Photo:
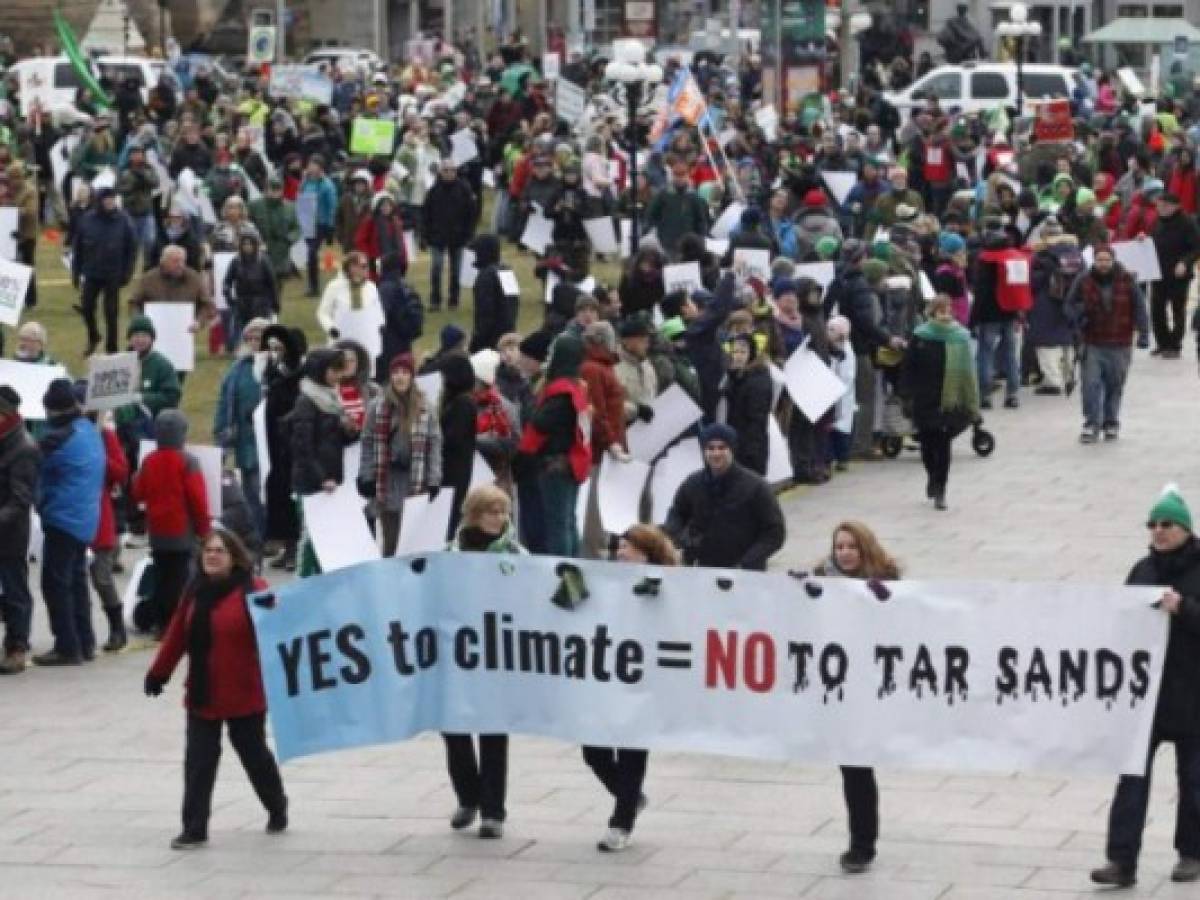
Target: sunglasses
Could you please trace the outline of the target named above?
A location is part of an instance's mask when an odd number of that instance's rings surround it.
[[[1176,523],[1169,521],[1149,521],[1147,524],[1147,528],[1152,530],[1157,529],[1165,530],[1174,527]]]

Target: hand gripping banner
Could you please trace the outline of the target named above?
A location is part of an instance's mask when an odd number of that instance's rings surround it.
[[[1159,589],[999,582],[868,582],[696,568],[670,568],[481,553],[435,553],[426,556],[375,561],[298,582],[250,600],[275,738],[281,759],[405,739],[424,731],[534,734],[576,743],[842,764],[1009,772],[1142,773],[1168,634],[1167,616],[1151,607]]]

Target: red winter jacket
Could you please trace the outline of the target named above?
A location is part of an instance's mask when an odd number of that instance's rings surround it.
[[[134,501],[145,505],[151,549],[162,550],[191,551],[196,539],[208,536],[211,525],[205,481],[198,462],[192,455],[176,448],[160,448],[147,455],[134,481],[132,495]]]
[[[354,238],[355,249],[366,254],[372,266],[372,279],[377,280],[377,264],[382,255],[382,245],[379,239],[378,225],[374,215],[367,215],[360,222]],[[404,239],[404,225],[400,212],[395,212],[386,225],[392,230],[392,245],[396,247],[402,260],[400,270],[403,275],[408,267],[407,249]]]
[[[112,496],[113,491],[125,482],[129,474],[129,466],[119,438],[112,428],[101,428],[101,434],[104,442],[106,461],[104,487],[101,497],[100,523],[90,548],[95,551],[106,551],[116,549],[118,537],[116,527]]]
[[[588,345],[584,361],[581,366],[580,376],[587,385],[589,398],[593,410],[591,443],[593,464],[599,464],[605,451],[615,443],[626,449],[626,431],[624,409],[624,391],[614,371],[616,357],[602,346]]]
[[[1146,200],[1142,193],[1138,192],[1133,196],[1118,233],[1117,239],[1121,241],[1132,240],[1143,234],[1148,237],[1153,233],[1157,220],[1157,209],[1154,203]]]
[[[266,704],[255,635],[242,588],[237,588],[214,603],[211,619],[212,637],[208,668],[209,702],[201,708],[193,707],[187,694],[188,679],[185,683],[184,707],[204,719],[225,719],[238,718],[265,712]],[[189,591],[178,605],[171,619],[149,672],[153,677],[164,682],[169,679],[188,647],[188,637],[194,609],[194,598]],[[256,577],[253,589],[262,591],[269,585]]]

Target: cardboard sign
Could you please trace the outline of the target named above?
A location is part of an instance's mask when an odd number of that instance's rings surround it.
[[[308,66],[298,65],[272,65],[270,75],[270,92],[272,96],[279,98],[301,99],[308,100],[329,106],[332,102],[333,84],[328,76]]]
[[[555,109],[557,117],[569,123],[577,123],[584,118],[587,102],[587,95],[585,90],[571,82],[560,78],[555,81]]]
[[[682,289],[689,297],[693,291],[703,289],[703,285],[699,263],[695,262],[666,265],[663,270],[664,289],[667,295]]]
[[[1074,129],[1069,100],[1064,99],[1056,99],[1036,103],[1036,116],[1034,124],[1034,133],[1039,143],[1052,142],[1065,142],[1074,140]]]
[[[396,124],[392,121],[360,118],[355,118],[352,124],[350,152],[356,155],[377,156],[375,155],[391,156],[395,143]]]
[[[94,355],[88,359],[88,382],[85,407],[88,411],[114,409],[139,402],[140,363],[134,351],[110,355]]]
[[[31,267],[4,259],[0,259],[0,324],[14,326],[18,324],[33,271]]]

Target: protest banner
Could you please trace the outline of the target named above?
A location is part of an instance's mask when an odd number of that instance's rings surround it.
[[[1115,242],[1110,245],[1116,262],[1120,263],[1140,283],[1154,282],[1162,279],[1162,273],[1155,245],[1151,239],[1138,239],[1129,241]],[[1090,269],[1094,262],[1094,248],[1090,246],[1084,248],[1081,254],[1086,266]]]
[[[568,611],[550,602],[561,584],[561,560],[539,556],[437,552],[415,558],[386,559],[299,581],[250,600],[271,723],[280,759],[399,740],[424,732],[535,734],[572,743],[851,765],[998,772],[1143,773],[1165,651],[1168,617],[1150,606],[1162,589],[1047,583],[897,581],[884,583],[699,568],[669,568],[571,559],[588,590],[588,599]]]
[[[728,240],[733,227],[739,223],[742,214],[745,210],[745,205],[736,201],[731,203],[721,214],[710,230],[711,237],[721,240]]]
[[[619,461],[604,453],[597,484],[597,496],[600,521],[604,530],[611,534],[622,534],[631,526],[639,522],[640,501],[650,472],[650,464],[637,459]]]
[[[453,512],[453,488],[438,491],[436,497],[426,494],[418,494],[406,498],[396,552],[400,555],[419,552],[428,552],[444,549],[447,543],[449,525]]]
[[[34,275],[32,267],[0,258],[0,324],[16,327],[19,321],[30,281]]]
[[[627,428],[627,445],[632,456],[645,462],[651,462],[689,427],[700,419],[702,410],[678,384],[674,384],[658,396],[650,404],[655,413],[649,422],[637,420]]]
[[[266,487],[271,468],[271,459],[269,449],[268,434],[266,418],[266,400],[264,399],[258,404],[252,415],[252,422],[254,430],[256,454],[260,476],[260,485],[261,497],[265,503],[266,497]]]
[[[216,308],[220,310],[228,309],[230,298],[226,296],[224,285],[225,277],[230,266],[237,254],[233,252],[215,252],[213,256],[213,288],[212,295]]]
[[[272,65],[270,73],[270,89],[272,97],[309,100],[325,105],[332,105],[333,83],[329,77],[309,66],[297,65]]]
[[[315,553],[323,571],[328,573],[367,561],[379,559],[380,551],[363,513],[364,502],[358,495],[350,481],[331,492],[322,491],[302,497],[303,515]]]
[[[384,323],[383,311],[377,306],[357,310],[343,309],[337,315],[335,325],[341,339],[352,340],[362,345],[371,360],[377,359],[382,352],[382,338],[381,329]]]
[[[315,192],[303,191],[296,196],[295,210],[302,237],[305,241],[315,239],[317,235],[317,213],[318,199]],[[298,266],[302,271],[302,267]]]
[[[465,128],[450,135],[452,150],[450,159],[456,167],[461,167],[479,157],[478,148],[474,132],[469,128]]]
[[[394,122],[387,120],[356,118],[352,121],[351,142],[351,154],[370,156],[391,156],[394,148],[396,127]]]
[[[663,269],[664,294],[670,294],[679,291],[684,291],[689,297],[694,291],[703,289],[703,283],[699,263],[694,262],[666,265]]]
[[[595,252],[602,255],[613,254],[620,252],[617,236],[613,227],[612,219],[607,217],[601,217],[583,220],[583,225],[589,240]]]
[[[770,284],[770,251],[766,249],[738,247],[734,249],[732,260],[734,271],[741,280],[756,278],[765,284]]]
[[[475,253],[471,248],[467,247],[462,250],[459,278],[460,286],[466,288],[474,288],[478,274],[478,270],[475,265]]]
[[[846,391],[846,384],[805,344],[796,349],[785,363],[784,372],[788,392],[793,402],[811,423],[816,423]]]
[[[545,216],[541,208],[535,205],[532,213],[528,216],[524,230],[519,242],[539,255],[545,254],[548,248],[553,242],[553,232],[554,222]]]
[[[18,226],[18,211],[16,207],[8,206],[0,206],[0,260],[6,260],[14,263],[17,259],[17,247],[16,234]]]
[[[145,304],[145,314],[152,322],[156,332],[155,349],[169,360],[177,371],[191,372],[195,367],[195,337],[192,328],[195,321],[192,303],[154,302]]]
[[[795,475],[788,443],[777,417],[773,415],[768,417],[767,427],[768,435],[768,452],[766,472],[764,478],[770,486],[780,485],[791,480]]]
[[[555,81],[555,96],[554,104],[557,117],[569,123],[576,123],[581,121],[584,117],[587,104],[587,95],[585,90],[577,85],[565,79],[560,78]]]
[[[1026,101],[1034,107],[1034,133],[1038,143],[1059,142],[1074,141],[1074,126],[1071,111],[1070,101],[1066,99],[1046,99],[1048,100]]]
[[[837,205],[844,206],[848,196],[853,187],[858,180],[857,172],[847,171],[823,171],[822,176]]]
[[[109,355],[94,355],[88,359],[88,373],[85,409],[89,411],[113,409],[140,402],[140,365],[138,356],[134,351]]]
[[[6,384],[13,388],[21,398],[19,413],[25,420],[44,420],[46,415],[42,400],[46,390],[51,382],[56,379],[69,377],[66,368],[60,365],[46,365],[22,362],[15,360],[0,359],[0,384]]]
[[[795,278],[807,277],[817,282],[824,292],[835,276],[835,264],[829,260],[822,262],[798,264],[795,268]]]
[[[510,297],[520,297],[520,285],[515,271],[506,267],[498,270],[497,275],[503,295]]]
[[[651,522],[660,525],[665,524],[676,493],[686,478],[703,467],[703,458],[699,441],[685,439],[669,449],[655,464],[650,479],[650,489],[652,504]]]

